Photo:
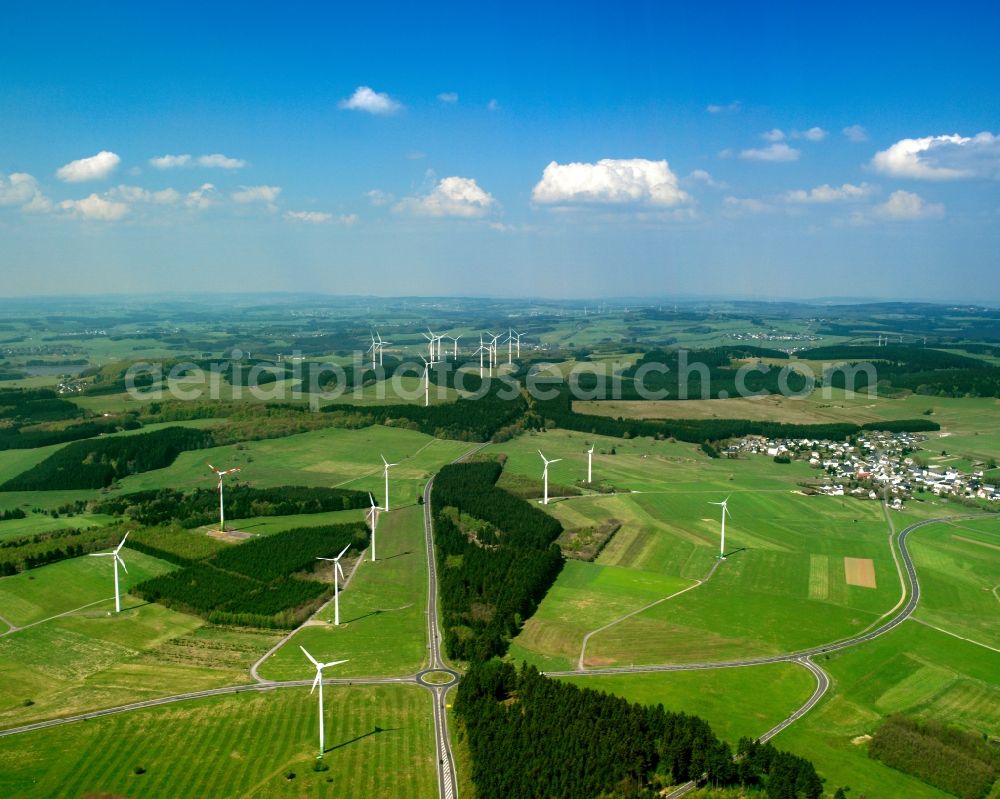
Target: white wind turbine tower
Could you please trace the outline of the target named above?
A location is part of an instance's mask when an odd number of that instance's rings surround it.
[[[453,358],[457,359],[458,355],[458,341],[461,336],[448,336],[448,338],[452,339],[454,344],[453,353]]]
[[[390,509],[389,494],[389,469],[399,464],[397,463],[391,463],[387,462],[383,455],[380,455],[384,464],[385,497],[385,501],[386,503],[384,509],[387,513]]]
[[[561,461],[562,459],[547,460],[539,449],[538,451],[544,463],[543,476],[544,487],[543,496],[543,504],[548,504],[548,467],[552,464]]]
[[[435,356],[440,360],[441,348],[441,340],[442,336],[436,334],[428,327],[427,333],[423,333],[424,337],[428,339],[429,345],[429,361],[432,366],[435,362]]]
[[[594,445],[587,451],[588,457],[588,476],[587,480],[588,484],[592,484],[592,457],[594,450]]]
[[[312,684],[311,695],[319,686],[319,745],[320,753],[317,758],[322,758],[325,750],[324,726],[323,690],[322,677],[323,669],[349,662],[344,660],[322,663],[316,660],[305,648],[300,645],[300,648],[306,656],[316,668],[316,676]]]
[[[378,345],[376,340],[374,334],[371,334],[371,345],[368,352],[371,352],[372,358],[372,369],[374,370],[376,366],[376,357],[378,350]]]
[[[725,524],[726,516],[730,515],[728,511],[728,505],[727,505],[729,497],[721,502],[712,502],[708,503],[721,506],[721,529],[720,550],[719,559],[726,559],[725,552]]]
[[[377,506],[371,493],[369,491],[369,496],[371,504],[371,508],[368,513],[371,529],[371,554],[372,562],[376,562],[376,531],[378,520],[378,513],[384,509]]]
[[[480,340],[480,344],[479,348],[476,352],[479,356],[480,362],[479,371],[479,375],[482,380],[483,377],[484,367],[483,356],[486,351],[487,353],[487,348],[485,347],[482,334],[481,333]]]
[[[115,612],[119,614],[121,610],[120,603],[119,580],[118,569],[119,563],[127,574],[127,569],[120,555],[120,552],[130,532],[126,532],[118,546],[112,552],[94,553],[90,553],[91,556],[111,556],[114,560],[115,605]]]
[[[220,532],[225,532],[224,519],[223,486],[224,476],[241,471],[241,467],[237,467],[226,470],[222,470],[218,469],[209,463],[208,466],[218,477],[219,506],[220,514]]]
[[[383,366],[383,360],[384,346],[392,343],[382,339],[380,334],[376,329],[375,334],[377,339],[378,347],[378,362],[379,366]]]
[[[425,402],[425,407],[429,407],[429,368],[430,364],[427,360],[422,358],[425,365],[423,375]]]
[[[318,560],[328,561],[333,563],[333,573],[335,589],[335,618],[334,622],[335,626],[339,626],[340,622],[339,605],[339,579],[346,579],[340,564],[340,560],[349,548],[349,543],[336,558],[331,558],[317,557]]]

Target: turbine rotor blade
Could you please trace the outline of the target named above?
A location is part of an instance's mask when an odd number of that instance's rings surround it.
[[[350,661],[347,659],[342,660],[324,663],[322,664],[322,668],[330,667],[340,665]]]
[[[300,649],[313,664],[319,667],[319,663],[304,647],[300,645]]]
[[[127,573],[129,572],[128,571],[122,558],[115,553],[115,558],[117,561],[125,571]]]
[[[344,555],[351,545],[349,543],[340,553],[334,560],[339,563],[340,558]]]
[[[317,671],[310,692],[310,696],[314,693],[316,688],[322,680],[322,668],[321,664],[317,663]]]

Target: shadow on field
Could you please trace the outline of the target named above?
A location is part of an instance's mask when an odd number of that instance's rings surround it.
[[[730,557],[740,552],[747,551],[749,547],[741,547],[734,550],[725,553],[724,557],[728,559]]]
[[[352,739],[325,749],[324,754],[331,752],[358,742],[366,738],[377,735],[381,733],[395,731],[400,728],[382,728],[375,726],[373,730],[358,736]]]
[[[410,551],[404,551],[387,557],[383,557],[378,559],[380,561],[385,561],[412,554]]]

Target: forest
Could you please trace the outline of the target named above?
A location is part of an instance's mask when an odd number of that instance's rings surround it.
[[[227,518],[244,518],[317,513],[370,507],[369,493],[361,491],[322,487],[287,486],[269,488],[259,488],[237,483],[226,488],[225,499]],[[217,490],[205,488],[186,493],[173,489],[165,488],[115,496],[98,502],[95,506],[95,512],[127,517],[142,525],[151,526],[175,522],[188,529],[211,523],[219,518],[219,502]]]
[[[447,465],[435,477],[432,496],[434,515],[435,543],[437,551],[445,644],[449,657],[462,660],[482,660],[505,653],[510,640],[518,631],[524,620],[531,616],[562,568],[563,558],[555,542],[563,530],[559,522],[530,503],[495,487],[501,472],[500,463],[486,461]],[[487,522],[501,532],[486,543],[460,527],[460,516],[446,511],[450,508]]]
[[[518,670],[511,664],[494,659],[473,664],[460,682],[454,707],[472,756],[472,775],[479,799],[508,799],[512,797],[544,797],[548,799],[655,799],[665,787],[693,780],[716,786],[741,785],[762,791],[769,799],[818,799],[823,793],[822,782],[810,762],[765,744],[743,740],[736,761],[729,745],[718,738],[706,722],[695,716],[630,703],[619,697],[547,678],[528,665]]]
[[[180,452],[213,446],[214,441],[211,432],[191,428],[171,427],[153,432],[73,442],[58,450],[36,465],[0,485],[0,491],[22,491],[103,488],[126,476],[169,466]]]
[[[317,558],[336,556],[345,546],[352,545],[360,552],[368,545],[369,529],[361,523],[299,528],[255,539],[243,544],[222,549],[207,559],[196,561],[178,570],[142,582],[131,591],[148,602],[156,602],[171,608],[201,616],[213,623],[268,628],[294,628],[307,619],[332,591],[332,584],[312,579]]]
[[[1000,751],[981,737],[946,725],[936,720],[919,720],[898,714],[889,717],[875,733],[868,746],[869,756],[891,767],[914,776],[961,799],[979,799],[986,796],[1000,775]]]
[[[0,576],[9,576],[19,572],[94,552],[101,551],[117,545],[123,534],[118,528],[99,527],[82,530],[70,528],[54,530],[25,536],[0,540]]]

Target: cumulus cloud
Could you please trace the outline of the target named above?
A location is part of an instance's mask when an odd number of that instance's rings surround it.
[[[66,182],[83,182],[102,179],[108,176],[119,164],[121,159],[118,155],[110,151],[102,151],[93,156],[72,161],[61,167],[56,173],[58,178]]]
[[[208,168],[218,168],[230,170],[240,169],[246,166],[246,160],[229,157],[225,155],[216,153],[203,155],[196,157],[189,154],[168,154],[150,159],[149,163],[155,168],[163,170],[177,168],[198,166]]]
[[[244,204],[249,203],[262,202],[273,208],[276,201],[282,190],[281,187],[264,185],[257,186],[241,186],[238,190],[231,193],[231,197],[233,201]]]
[[[774,210],[773,206],[762,200],[754,198],[739,198],[732,196],[728,196],[724,198],[724,207],[729,215],[736,215],[757,214],[766,213]]]
[[[793,131],[792,138],[801,139],[815,142],[822,141],[828,135],[826,131],[819,127],[815,126],[804,131]]]
[[[366,196],[371,204],[372,206],[380,207],[388,205],[392,203],[395,197],[390,193],[377,189],[373,189],[366,192]]]
[[[710,173],[702,169],[694,169],[687,177],[687,181],[700,183],[712,188],[725,188],[726,184],[715,180]]]
[[[761,133],[761,138],[770,142],[779,142],[785,139],[785,133],[781,130],[777,128]]]
[[[458,102],[459,96],[456,92],[443,92],[437,95],[437,99],[444,103],[453,104]]]
[[[343,99],[338,104],[341,109],[350,110],[356,110],[378,115],[386,115],[394,113],[402,109],[402,104],[385,93],[377,92],[367,86],[359,86],[350,98]]]
[[[743,159],[771,162],[785,162],[797,160],[800,154],[800,151],[782,142],[778,142],[763,148],[757,148],[745,149],[740,152],[739,157]]]
[[[742,105],[741,101],[736,100],[726,104],[709,104],[706,108],[707,112],[713,114],[733,113],[738,111],[741,109]]]
[[[217,203],[219,198],[219,195],[214,185],[210,183],[204,183],[197,189],[189,193],[185,199],[185,205],[190,208],[198,210],[203,210]]]
[[[333,217],[332,213],[315,211],[287,211],[283,216],[286,221],[301,222],[315,224],[322,224],[330,222]]]
[[[87,197],[79,200],[64,200],[58,206],[76,217],[88,220],[103,221],[118,221],[127,214],[129,209],[125,203],[109,200],[93,193]]]
[[[679,187],[677,176],[671,171],[666,160],[654,161],[643,159],[603,159],[595,163],[577,163],[559,164],[554,161],[545,167],[542,178],[532,191],[532,200],[537,203],[551,205],[598,204],[638,204],[660,206],[675,206],[689,201],[691,197]]]
[[[902,139],[885,150],[877,152],[871,163],[877,171],[897,177],[933,180],[943,180],[980,177],[1000,178],[1000,137],[988,132],[982,132],[972,137],[966,137],[956,134]]]
[[[852,143],[861,143],[868,140],[868,134],[866,129],[858,123],[844,128],[842,130],[843,135]]]
[[[939,218],[944,215],[944,208],[943,204],[928,203],[917,194],[900,190],[892,193],[886,203],[874,207],[874,215],[885,219],[902,221],[924,219]]]
[[[119,185],[110,191],[109,195],[120,200],[131,203],[146,203],[167,205],[176,203],[180,201],[181,195],[174,188],[169,188],[158,191],[150,191],[141,187],[126,185]]]
[[[0,174],[0,206],[7,205],[12,205],[20,206],[22,210],[36,212],[47,211],[51,209],[51,202],[42,192],[36,180],[32,175],[25,173],[11,173],[7,178]]]
[[[422,216],[475,218],[484,216],[497,205],[495,199],[478,185],[474,179],[454,176],[443,178],[430,193],[422,196],[404,198],[395,206],[395,210]]]
[[[876,191],[875,187],[867,183],[856,185],[846,183],[838,187],[826,184],[807,190],[802,189],[790,191],[784,196],[787,201],[795,203],[827,203],[858,200],[868,197]]]

